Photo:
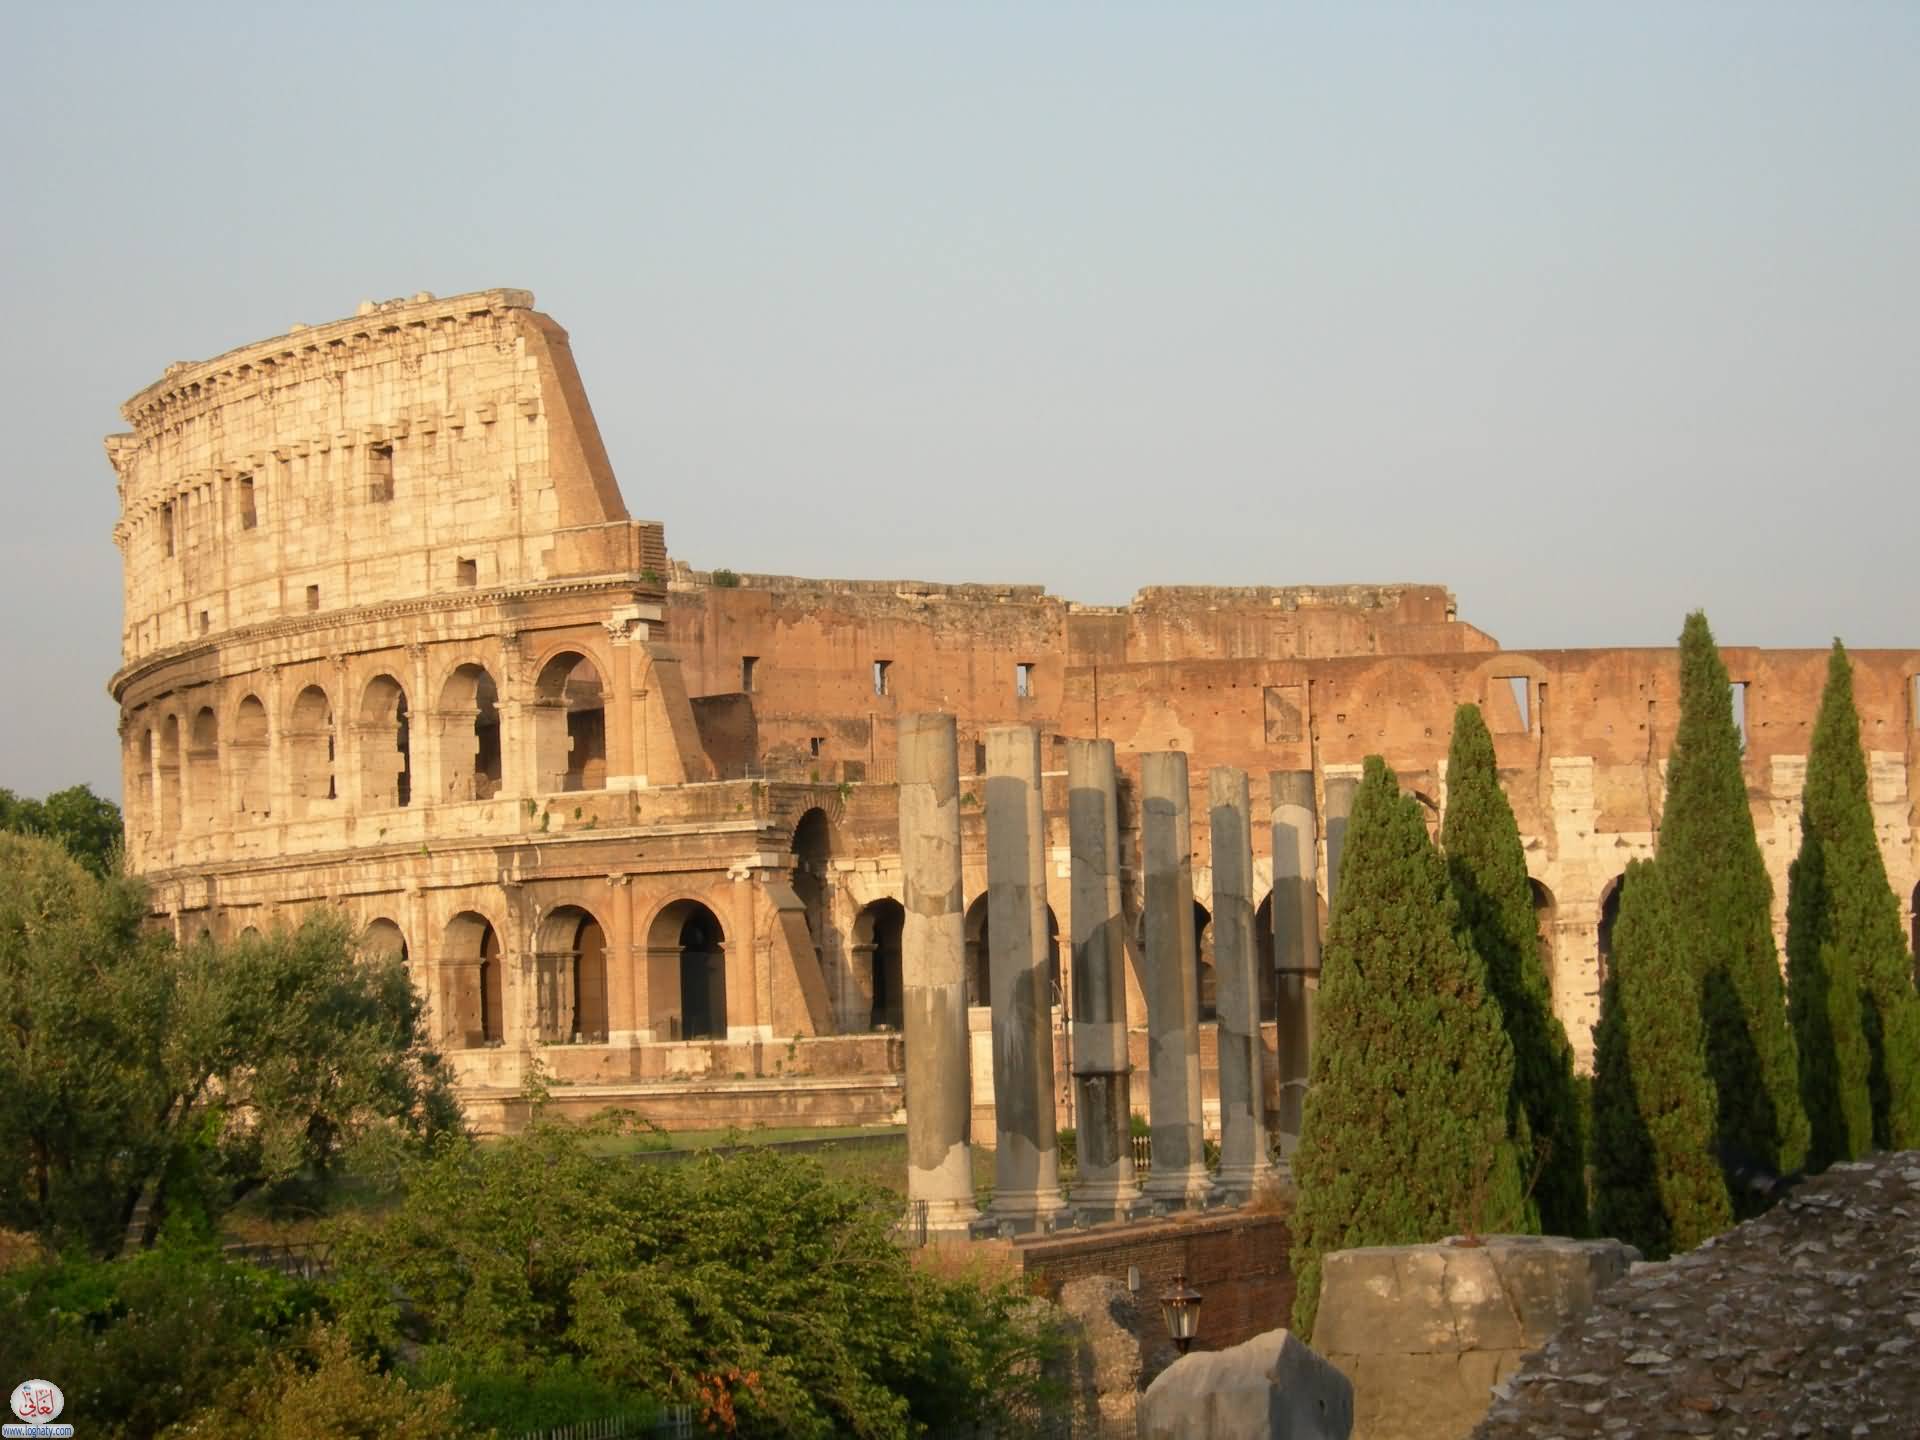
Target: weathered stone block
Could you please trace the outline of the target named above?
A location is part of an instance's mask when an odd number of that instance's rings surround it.
[[[1516,1367],[1521,1356],[1543,1344],[1563,1323],[1587,1311],[1602,1288],[1625,1275],[1639,1252],[1617,1241],[1580,1241],[1547,1237],[1491,1237],[1483,1243],[1364,1248],[1333,1253],[1325,1261],[1316,1330],[1317,1347],[1354,1383],[1356,1436],[1361,1440],[1438,1440],[1467,1434],[1486,1413],[1493,1385]]]
[[[1347,1378],[1287,1330],[1274,1330],[1227,1350],[1189,1354],[1160,1374],[1140,1401],[1138,1434],[1144,1440],[1342,1440],[1352,1434],[1354,1390]]]

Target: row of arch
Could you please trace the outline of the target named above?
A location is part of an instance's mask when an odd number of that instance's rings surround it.
[[[298,691],[282,716],[278,750],[272,742],[267,706],[255,692],[244,693],[223,718],[210,703],[140,724],[133,735],[128,794],[137,824],[163,835],[218,826],[223,815],[267,818],[283,805],[287,818],[303,818],[350,794],[364,810],[403,808],[417,801],[422,732],[432,757],[437,802],[491,799],[505,788],[512,737],[504,732],[498,685],[484,664],[457,664],[443,683],[433,711],[417,713],[401,680],[386,672],[368,680],[343,726],[327,687],[311,683]],[[599,670],[585,654],[567,650],[549,660],[536,679],[530,713],[534,793],[604,789],[607,772],[605,694]]]

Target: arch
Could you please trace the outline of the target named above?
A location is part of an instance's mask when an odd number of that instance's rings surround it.
[[[987,892],[982,892],[967,910],[963,926],[965,958],[969,1006],[989,1006],[991,1002],[991,963]],[[1058,919],[1049,904],[1045,909],[1048,949],[1048,972],[1052,1005],[1061,1004],[1061,957]]]
[[[1201,1023],[1217,1020],[1217,989],[1210,910],[1197,900],[1193,902],[1195,935],[1196,981],[1198,1000],[1198,1018]]]
[[[1611,958],[1613,930],[1619,914],[1621,888],[1625,879],[1624,874],[1617,876],[1604,887],[1599,900],[1596,940],[1599,977],[1604,984]]]
[[[603,789],[606,783],[607,759],[604,692],[600,673],[592,660],[579,651],[561,651],[546,662],[536,681],[533,708],[534,748],[537,785],[541,793]]]
[[[335,743],[332,706],[325,690],[316,684],[302,689],[293,703],[285,736],[288,759],[289,796],[292,813],[296,817],[314,813],[319,806],[336,798]]]
[[[158,754],[155,768],[158,797],[157,817],[159,831],[165,835],[178,831],[181,821],[181,729],[178,715],[169,713],[160,722]]]
[[[485,667],[476,663],[463,663],[455,668],[441,689],[437,729],[445,798],[450,801],[487,800],[498,794],[504,782],[503,755],[497,685]]]
[[[1916,974],[1920,974],[1920,884],[1917,884],[1910,899],[1911,934],[1912,950],[1915,957],[1915,966]]]
[[[371,810],[406,807],[410,801],[411,781],[409,712],[405,690],[393,676],[383,673],[370,680],[364,690],[356,728],[360,763],[362,804]]]
[[[868,903],[854,920],[853,948],[857,966],[866,971],[871,999],[869,1030],[898,1030],[903,1027],[902,946],[905,912],[900,900],[885,898]]]
[[[677,957],[679,977],[679,1009],[674,1026],[680,1039],[726,1038],[727,1021],[724,931],[712,910],[698,901],[684,899],[670,903],[659,912],[649,928],[649,951],[651,955]]]
[[[793,889],[802,903],[817,959],[824,963],[830,886],[828,868],[831,857],[831,831],[827,816],[821,808],[807,809],[796,825],[790,845],[794,861],[790,876]]]
[[[194,714],[189,730],[186,770],[187,807],[191,825],[201,829],[212,828],[219,808],[219,723],[212,706],[202,706]]]
[[[229,749],[233,794],[233,813],[264,817],[270,813],[268,717],[265,706],[256,695],[249,693],[242,698],[235,710],[230,732]]]
[[[1550,996],[1558,991],[1555,949],[1555,921],[1557,913],[1557,903],[1550,889],[1538,880],[1530,877],[1528,883],[1533,906],[1540,963],[1548,983]]]
[[[262,938],[261,931],[255,926],[250,924],[243,927],[236,938],[239,943],[244,944],[258,943]]]
[[[156,753],[156,739],[151,726],[142,725],[134,735],[131,761],[128,766],[132,783],[129,788],[130,831],[150,829],[155,823],[153,806]]]
[[[409,954],[404,934],[399,925],[391,919],[381,917],[373,920],[363,928],[359,947],[363,955],[371,957],[397,956],[404,966],[408,962]]]
[[[504,987],[502,947],[492,922],[476,912],[463,911],[451,918],[446,929],[441,962],[445,998],[446,1031],[450,1042],[470,1048],[504,1043]]]
[[[1259,1020],[1268,1023],[1277,1022],[1278,1015],[1277,963],[1274,944],[1272,891],[1270,889],[1256,907],[1254,919],[1254,967],[1258,978]]]
[[[542,1033],[548,1040],[581,1043],[605,1043],[609,1033],[609,1012],[605,930],[595,915],[580,905],[569,904],[556,907],[541,922],[537,952],[540,991]]]

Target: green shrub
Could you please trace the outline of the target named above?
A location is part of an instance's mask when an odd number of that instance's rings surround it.
[[[723,567],[713,570],[710,575],[710,584],[715,588],[737,588],[742,584],[741,576],[731,569]]]

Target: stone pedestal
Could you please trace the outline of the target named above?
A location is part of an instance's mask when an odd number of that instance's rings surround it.
[[[1069,819],[1071,855],[1072,1062],[1077,1108],[1077,1176],[1072,1203],[1079,1216],[1095,1222],[1128,1218],[1141,1205],[1132,1160],[1124,930],[1119,881],[1117,791],[1112,740],[1073,740],[1068,745]]]
[[[1273,1179],[1264,1114],[1264,1050],[1260,1040],[1259,966],[1271,962],[1255,953],[1249,782],[1245,771],[1223,765],[1209,771],[1209,809],[1214,907],[1213,916],[1222,1154],[1216,1184],[1222,1201],[1243,1204]]]
[[[1029,726],[1006,726],[987,731],[986,809],[989,953],[996,1133],[995,1193],[987,1217],[999,1230],[1020,1233],[1051,1228],[1061,1221],[1064,1203],[1059,1186],[1044,867],[1044,821],[1038,734]]]
[[[955,717],[947,714],[902,715],[898,723],[898,793],[903,884],[902,985],[908,1143],[908,1200],[931,1234],[965,1232],[980,1216],[974,1200],[970,1137],[970,1081]]]
[[[1313,771],[1272,772],[1270,776],[1273,869],[1272,916],[1274,955],[1270,958],[1277,971],[1278,1141],[1283,1156],[1290,1157],[1298,1141],[1310,1071],[1314,1008],[1320,967],[1320,923],[1317,884],[1317,827]]]
[[[1188,763],[1183,751],[1147,753],[1142,759],[1143,822],[1142,843],[1145,878],[1146,977],[1153,1167],[1142,1194],[1160,1208],[1201,1208],[1212,1198],[1212,1184],[1204,1164],[1198,1021],[1198,997],[1191,856]]]

